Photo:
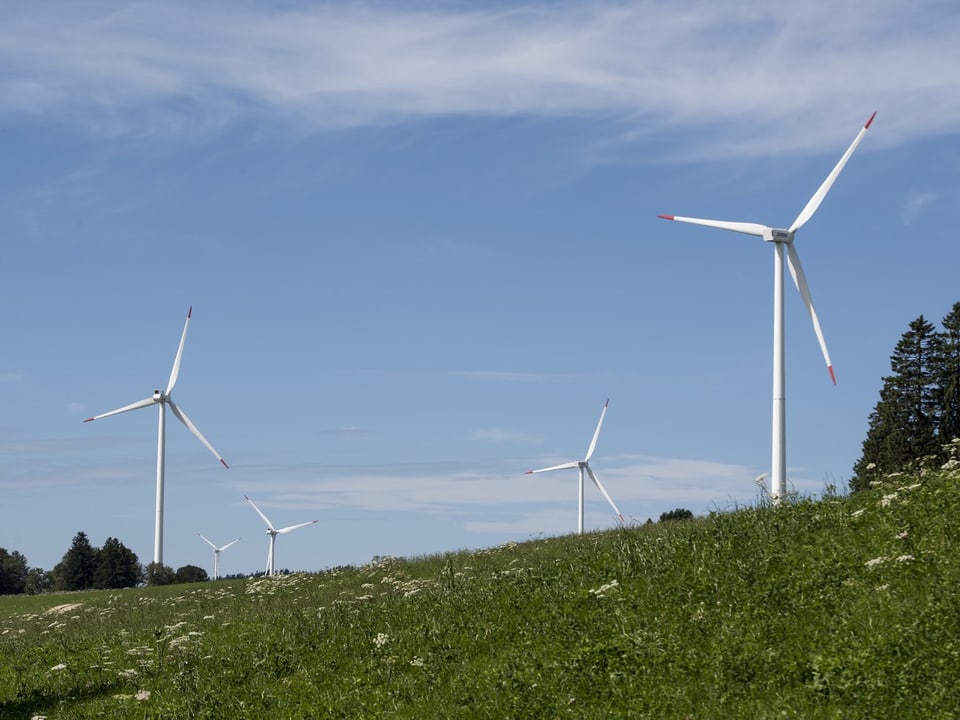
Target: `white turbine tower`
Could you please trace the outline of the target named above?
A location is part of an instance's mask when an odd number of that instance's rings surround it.
[[[272,576],[274,572],[274,552],[276,536],[280,534],[284,534],[304,526],[317,523],[319,520],[313,520],[279,529],[275,529],[272,523],[249,497],[245,495],[244,497],[265,522],[267,526],[267,533],[270,537],[268,555],[266,569],[266,575]]]
[[[707,226],[761,237],[764,241],[773,243],[775,251],[774,284],[773,377],[772,465],[771,476],[771,495],[775,503],[786,494],[786,469],[784,323],[783,299],[784,295],[783,268],[785,247],[787,251],[787,261],[792,277],[806,307],[832,380],[836,384],[835,374],[801,263],[794,242],[795,234],[814,214],[870,126],[875,116],[874,112],[831,172],[787,230],[754,223],[720,221],[669,215],[658,215],[664,219]]]
[[[157,404],[159,411],[158,442],[157,458],[156,507],[154,563],[161,564],[163,560],[163,521],[165,446],[165,409],[168,404],[173,413],[203,444],[220,462],[225,468],[229,466],[225,461],[178,406],[173,401],[171,395],[178,377],[187,332],[192,312],[192,305],[188,311],[180,342],[166,390],[154,390],[153,396],[112,411],[88,418],[83,422],[88,422]]]
[[[588,475],[594,484],[601,492],[613,509],[620,522],[624,522],[624,518],[615,504],[599,481],[595,473],[589,465],[589,461],[595,450],[602,425],[609,403],[609,399],[604,404],[598,424],[585,457],[582,461],[573,461],[550,467],[529,471],[525,474],[532,474],[567,469],[579,469],[578,529],[578,534],[583,534],[584,528],[584,472]]]
[[[214,552],[214,578],[215,580],[219,578],[219,567],[220,553],[228,548],[240,540],[240,537],[223,546],[219,547],[200,533],[197,533],[200,538],[213,548]]]

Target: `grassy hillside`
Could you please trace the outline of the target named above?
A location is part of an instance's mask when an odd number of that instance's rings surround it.
[[[410,560],[390,559],[324,573],[135,590],[0,599],[0,717],[5,718],[264,718],[617,718],[953,718],[960,707],[960,475],[941,472],[920,477],[896,477],[857,496],[743,509],[706,518]]]

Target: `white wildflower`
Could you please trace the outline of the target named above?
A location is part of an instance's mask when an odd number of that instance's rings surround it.
[[[888,559],[884,557],[878,557],[867,561],[865,564],[866,567],[871,568],[875,567],[885,562]]]
[[[424,663],[423,659],[419,657],[415,657],[410,660],[410,665],[416,667],[423,667]]]
[[[134,697],[138,701],[144,701],[149,699],[151,695],[151,691],[147,690],[138,690]]]
[[[373,641],[374,645],[379,649],[383,648],[389,641],[389,636],[384,633],[378,633]]]
[[[619,582],[615,579],[598,588],[589,590],[589,593],[598,598],[603,598],[609,593],[619,588]]]
[[[897,539],[906,539],[908,536],[908,532],[906,531],[902,531],[896,535]]]
[[[889,506],[892,501],[896,499],[898,495],[895,491],[894,493],[889,494],[885,495],[881,498],[880,504],[883,508]]]
[[[858,517],[862,515],[865,511],[866,510],[862,508],[855,511],[851,514],[851,517]]]
[[[912,561],[916,558],[909,554],[905,554],[897,557],[896,560],[898,562],[907,562]]]
[[[65,663],[60,663],[56,665],[52,667],[51,667],[49,672],[58,672],[63,670],[67,667]]]

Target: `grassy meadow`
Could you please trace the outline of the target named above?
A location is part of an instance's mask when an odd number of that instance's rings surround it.
[[[700,518],[411,559],[382,558],[363,566],[306,574],[127,590],[0,598],[0,718],[838,718],[960,718],[960,472],[942,471],[918,476],[892,476],[868,492],[744,508]]]

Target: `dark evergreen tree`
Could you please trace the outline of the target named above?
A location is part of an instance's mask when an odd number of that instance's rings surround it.
[[[186,565],[177,569],[174,580],[178,583],[188,583],[205,582],[209,579],[206,571],[198,566],[192,565]]]
[[[8,552],[5,548],[0,548],[0,594],[19,594],[24,593],[28,574],[28,569],[26,558],[17,551]]]
[[[64,591],[87,589],[93,587],[95,573],[97,566],[97,551],[90,543],[85,533],[81,531],[74,537],[71,547],[52,571],[54,589]]]
[[[678,508],[671,511],[661,513],[659,520],[661,522],[693,519],[693,515],[692,511],[682,508]]]
[[[909,329],[898,342],[890,359],[893,374],[884,378],[879,401],[869,417],[867,435],[863,443],[861,457],[854,466],[854,475],[850,482],[851,490],[861,490],[868,487],[871,480],[889,473],[903,470],[929,456],[939,456],[941,452],[939,432],[942,409],[943,392],[941,388],[944,339],[922,315],[910,323]]]
[[[943,330],[940,337],[938,364],[940,376],[938,380],[940,395],[940,414],[939,437],[941,444],[947,444],[956,438],[960,438],[960,301],[953,305],[951,312],[944,317],[942,323]]]
[[[136,555],[116,539],[109,536],[97,553],[97,564],[94,576],[93,587],[100,589],[116,589],[137,586],[142,580],[143,571]]]
[[[146,584],[150,586],[156,586],[173,584],[176,580],[176,576],[174,570],[170,567],[161,563],[152,562],[145,567],[145,576]]]

